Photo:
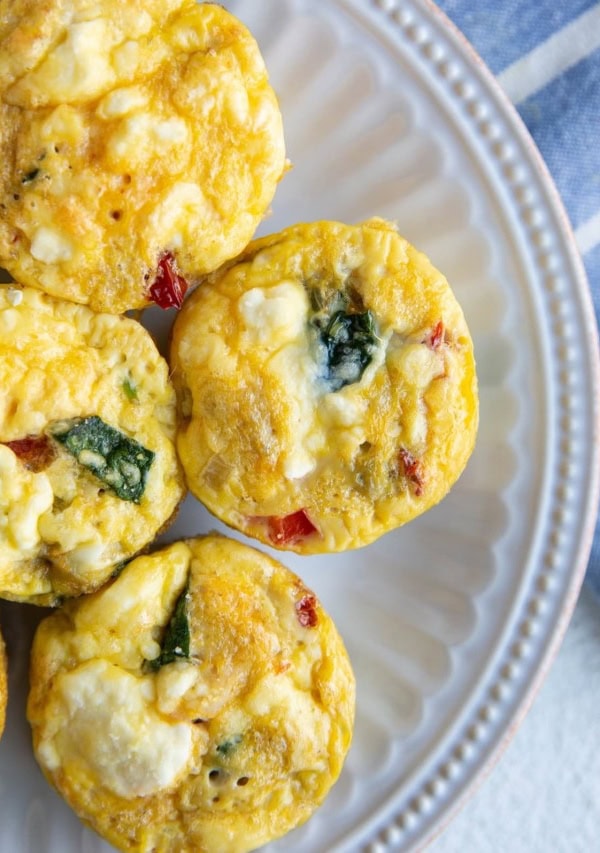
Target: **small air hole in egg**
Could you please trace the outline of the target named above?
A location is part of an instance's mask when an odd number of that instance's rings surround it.
[[[221,787],[227,785],[230,775],[226,770],[215,768],[210,770],[208,774],[208,779],[209,783],[215,786]]]

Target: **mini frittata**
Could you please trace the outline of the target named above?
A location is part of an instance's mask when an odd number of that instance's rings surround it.
[[[376,218],[356,227],[334,222],[301,224],[251,243],[238,259],[207,278],[185,304],[175,323],[171,351],[173,378],[178,396],[178,449],[190,490],[218,517],[231,526],[274,547],[306,553],[338,551],[365,545],[438,503],[457,479],[473,450],[478,421],[478,398],[473,347],[464,316],[444,276],[388,223]]]
[[[186,490],[175,450],[175,395],[168,376],[168,368],[147,331],[137,322],[123,317],[92,312],[89,308],[55,299],[33,289],[4,285],[0,287],[0,597],[51,605],[57,597],[76,595],[99,587],[121,562],[141,551],[171,519]]]
[[[6,651],[2,635],[0,632],[0,738],[2,735],[4,730],[6,714],[7,694],[7,666]]]
[[[0,0],[0,264],[25,284],[102,311],[116,313],[155,302],[164,307],[179,306],[187,285],[241,251],[267,210],[286,165],[281,114],[258,47],[249,31],[220,5],[189,0]]]
[[[35,755],[48,779],[83,820],[120,850],[168,853],[240,853],[257,848],[306,821],[322,801],[339,774],[351,740],[355,699],[354,679],[345,648],[330,617],[298,577],[270,557],[236,541],[214,534],[173,544],[153,554],[136,558],[108,587],[84,599],[70,601],[40,624],[32,648],[28,717],[32,727]]]

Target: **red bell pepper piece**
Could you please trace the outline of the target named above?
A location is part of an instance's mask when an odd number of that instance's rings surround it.
[[[404,469],[404,473],[407,478],[415,487],[415,496],[421,496],[423,492],[424,479],[422,463],[418,460],[406,449],[402,448],[399,453],[402,464]]]
[[[295,543],[317,532],[317,528],[309,518],[305,510],[302,509],[287,516],[272,516],[267,519],[268,525],[268,534],[271,541],[274,545],[283,545]]]
[[[153,283],[149,289],[150,299],[162,308],[167,309],[171,307],[181,308],[188,286],[186,279],[177,272],[175,259],[172,253],[164,252],[159,259],[157,273]]]
[[[316,627],[318,620],[317,611],[316,613],[317,599],[313,594],[306,594],[300,601],[296,602],[295,607],[298,620],[301,626],[306,627]]]
[[[39,436],[32,436],[3,443],[10,448],[26,467],[35,472],[41,471],[48,467],[54,459],[56,455],[56,450],[50,439],[44,435]]]
[[[424,342],[433,350],[437,350],[443,344],[445,330],[443,322],[439,321]]]

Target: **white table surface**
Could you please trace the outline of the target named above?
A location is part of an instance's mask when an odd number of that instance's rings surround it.
[[[499,762],[439,838],[427,848],[428,853],[595,853],[600,850],[600,603],[584,588],[560,651],[531,709]]]

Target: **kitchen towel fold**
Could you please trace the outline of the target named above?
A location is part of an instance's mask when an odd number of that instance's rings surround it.
[[[487,64],[517,109],[536,143],[553,177],[571,222],[587,273],[598,323],[600,319],[600,4],[595,0],[466,0],[438,0],[438,5],[464,34]],[[592,550],[585,581],[600,600],[600,523],[597,523]]]

